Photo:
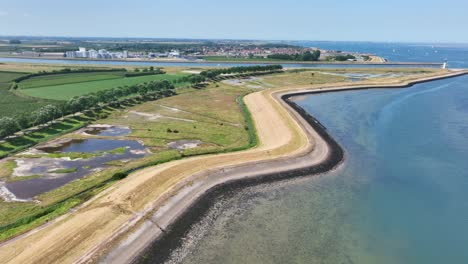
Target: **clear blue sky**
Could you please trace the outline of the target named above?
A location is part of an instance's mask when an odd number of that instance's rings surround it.
[[[376,0],[251,0],[115,0],[80,0],[76,1],[58,0],[2,0],[0,6],[0,35],[82,36],[180,38],[278,39],[291,40],[360,40],[383,41],[436,42],[468,42],[468,0],[394,0],[390,1]]]

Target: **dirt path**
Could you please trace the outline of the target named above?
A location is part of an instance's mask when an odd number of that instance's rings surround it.
[[[56,222],[47,226],[42,229],[3,245],[0,251],[0,263],[70,263],[76,261],[86,253],[107,240],[117,231],[131,226],[136,222],[147,212],[159,205],[179,189],[186,185],[190,176],[208,170],[219,170],[225,167],[264,159],[266,157],[274,158],[306,148],[308,144],[304,133],[297,123],[291,121],[287,113],[271,96],[268,92],[254,93],[246,97],[246,103],[254,116],[261,143],[257,148],[241,152],[227,154],[198,157],[175,161],[138,171],[105,191],[86,205]]]
[[[196,157],[170,162],[138,171],[106,190],[77,210],[48,225],[1,245],[0,250],[0,263],[67,263],[92,261],[94,256],[112,244],[112,240],[119,235],[126,233],[138,223],[150,212],[157,212],[143,225],[151,225],[155,231],[165,227],[191,204],[195,197],[189,194],[201,194],[214,184],[231,179],[254,176],[258,173],[269,173],[273,168],[263,165],[266,160],[278,160],[284,162],[291,157],[299,162],[289,162],[283,164],[285,169],[307,165],[300,162],[299,158],[307,154],[314,156],[313,162],[320,162],[327,154],[327,147],[310,127],[306,125],[299,115],[292,111],[276,98],[281,94],[291,89],[258,91],[245,97],[245,101],[253,116],[261,143],[258,147],[242,152]],[[247,170],[256,161],[258,166],[255,172]],[[356,89],[358,85],[340,87],[340,89]],[[140,241],[145,241],[142,236],[132,235]],[[138,246],[134,246],[133,252],[139,251]],[[401,82],[394,85],[407,85]],[[149,239],[154,234],[148,233]],[[317,85],[316,90],[323,89]],[[132,247],[127,247],[131,253]]]

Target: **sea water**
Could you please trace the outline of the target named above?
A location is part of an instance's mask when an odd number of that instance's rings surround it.
[[[307,96],[297,103],[323,123],[345,151],[345,159],[342,165],[332,172],[299,180],[293,180],[247,188],[235,194],[219,198],[217,203],[204,219],[195,225],[184,240],[183,246],[173,251],[171,262],[190,263],[392,263],[468,263],[468,257],[468,151],[468,76],[425,83],[402,89],[376,89],[328,93]]]

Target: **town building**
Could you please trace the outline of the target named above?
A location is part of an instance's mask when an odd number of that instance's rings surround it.
[[[110,52],[104,49],[101,49],[97,51],[93,49],[89,50],[85,50],[87,49],[83,47],[80,47],[78,51],[69,51],[65,52],[65,56],[68,58],[80,58],[101,59],[122,59],[127,58],[129,57],[128,52],[129,51],[117,52]]]

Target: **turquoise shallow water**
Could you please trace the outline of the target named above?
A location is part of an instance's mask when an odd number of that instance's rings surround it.
[[[323,123],[346,151],[345,163],[338,169],[323,175],[249,188],[232,195],[220,198],[208,215],[196,225],[185,239],[184,246],[174,251],[170,262],[193,263],[468,263],[468,162],[468,76],[421,84],[405,89],[379,89],[331,93],[308,96],[298,103]]]

